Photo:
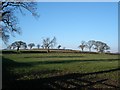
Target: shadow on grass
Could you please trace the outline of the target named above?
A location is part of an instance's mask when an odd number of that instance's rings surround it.
[[[85,56],[63,56],[57,55],[59,56],[39,56],[27,57],[23,57],[26,58],[80,58]]]
[[[93,86],[98,84],[105,85],[107,87],[116,88],[120,88],[116,85],[106,84],[105,82],[109,79],[105,78],[101,78],[99,79],[95,77],[93,76],[95,75],[97,75],[107,73],[118,71],[120,71],[120,68],[117,68],[103,71],[87,73],[74,73],[63,75],[56,76],[45,78],[36,79],[28,80],[16,80],[14,74],[13,75],[10,71],[13,66],[13,68],[18,67],[29,67],[33,64],[27,63],[19,63],[12,60],[7,59],[3,57],[3,69],[2,67],[3,71],[2,73],[3,79],[3,89],[9,89],[13,88],[18,89],[23,89],[21,88],[25,89],[25,88],[29,89],[29,88],[31,89],[38,88],[42,90],[51,89],[59,90],[64,89],[62,90],[70,88],[75,89],[89,88],[93,88]],[[38,72],[35,74],[42,73],[51,73],[51,74],[55,72],[58,72],[56,71],[51,71],[47,70],[44,72]],[[89,76],[93,75],[92,79],[88,78],[85,77],[91,75]],[[86,61],[85,59],[84,61]],[[97,59],[96,61],[98,61]],[[50,61],[49,63],[51,63]]]
[[[15,78],[14,74],[10,71],[14,68],[25,67],[29,67],[32,65],[25,63],[19,63],[9,59],[2,57],[2,75],[3,81],[5,81],[14,80]]]
[[[96,60],[93,59],[89,60],[91,59],[87,60],[61,60],[55,61],[57,60],[53,61],[42,61],[32,62],[28,62],[29,65],[35,65],[42,64],[40,65],[45,64],[66,64],[80,62],[105,62],[118,61],[120,59],[94,59]]]
[[[50,64],[66,64],[80,62],[107,62],[111,61],[109,62],[114,61],[119,61],[119,59],[96,59],[82,60],[60,60],[56,61],[58,60],[52,61],[48,61],[50,60],[44,61],[39,61],[33,62],[35,61],[29,62],[22,62],[24,63],[20,62],[19,63],[12,60],[10,60],[6,58],[3,57],[3,63],[6,63],[4,64],[10,67],[30,67],[36,65]]]

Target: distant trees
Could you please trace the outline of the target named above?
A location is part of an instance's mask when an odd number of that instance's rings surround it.
[[[11,46],[11,48],[15,49],[16,47],[15,43],[12,43]]]
[[[35,44],[33,43],[31,43],[27,45],[30,47],[31,50],[33,46],[34,48]]]
[[[101,52],[101,53],[106,51],[104,50],[109,50],[110,48],[107,44],[101,41],[89,40],[88,42],[82,41],[80,46],[78,47],[81,48],[82,51],[84,51],[84,48],[88,48],[89,50],[90,53],[92,48],[96,50],[97,52]]]
[[[27,43],[24,48],[25,49],[27,49]]]
[[[110,48],[107,44],[101,41],[89,40],[88,42],[82,41],[81,40],[81,44],[78,46],[82,51],[83,52],[86,47],[89,51],[90,53],[92,48],[93,51],[93,49],[97,51],[98,52],[103,53],[104,52],[108,52],[108,51]],[[50,52],[50,47],[52,49],[56,44],[56,37],[53,37],[53,39],[47,38],[43,39],[43,44],[42,45],[38,44],[37,45],[38,50],[41,46],[43,49],[47,49],[47,52]],[[15,42],[8,46],[7,49],[16,49],[16,47],[18,52],[20,48],[22,48],[26,49],[27,48],[27,44],[25,42],[21,41],[15,41]],[[29,45],[28,43],[28,48],[29,46],[31,50],[35,45],[34,43],[30,43]],[[60,49],[61,47],[61,45],[58,45],[57,48]],[[62,48],[65,49],[65,47]]]
[[[43,46],[46,50],[47,48],[49,53],[49,49],[55,46],[56,44],[56,37],[54,37],[51,41],[50,38],[43,39]]]
[[[111,48],[105,43],[100,41],[96,41],[94,45],[95,46],[94,50],[95,48],[97,52],[101,52],[101,53],[105,51],[105,50],[109,50]]]
[[[93,40],[89,40],[86,44],[86,46],[89,50],[91,53],[91,49],[95,43],[95,41]]]
[[[37,48],[39,49],[40,48],[40,44],[37,44]]]
[[[61,48],[61,44],[60,46],[59,44],[57,48],[60,49]]]
[[[85,46],[86,48],[86,42],[85,41],[81,41],[81,45],[80,45],[77,47],[81,48],[81,49],[83,53]]]
[[[16,47],[18,52],[20,48],[26,48],[26,46],[27,46],[25,42],[21,41],[14,41],[16,42],[12,43],[10,47],[12,48],[12,46],[14,50]]]

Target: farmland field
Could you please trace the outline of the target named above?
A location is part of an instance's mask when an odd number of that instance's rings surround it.
[[[118,60],[118,55],[100,54],[95,54],[75,53],[36,53],[32,54],[32,53],[25,54],[20,53],[22,54],[3,54],[2,57],[2,65],[3,73],[2,71],[3,83],[3,88],[42,88],[40,89],[50,88],[58,90],[61,89],[72,88],[76,89],[83,88],[119,88],[119,79],[118,74],[120,71],[120,67],[119,69],[118,64],[119,58]]]

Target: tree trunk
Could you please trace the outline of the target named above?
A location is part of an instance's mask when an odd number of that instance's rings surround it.
[[[50,52],[49,48],[48,50],[48,54]]]
[[[48,54],[50,51],[48,46],[48,48]]]
[[[19,48],[21,47],[17,47],[17,51],[19,51]]]
[[[82,47],[82,51],[83,53],[83,49]]]

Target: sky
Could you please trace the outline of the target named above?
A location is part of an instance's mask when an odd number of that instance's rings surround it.
[[[21,40],[27,43],[27,44],[32,43],[38,44],[42,45],[42,39],[48,37],[52,39],[55,36],[57,39],[57,44],[55,48],[60,44],[62,47],[66,47],[68,49],[79,49],[78,47],[81,43],[81,41],[86,41],[86,42],[90,40],[102,41],[108,44],[111,48],[110,52],[117,52],[118,48],[118,3],[116,2],[37,2],[38,6],[36,7],[38,8],[37,11],[40,15],[40,17],[38,18],[34,18],[31,14],[30,12],[25,11],[26,15],[24,17],[21,13],[17,13],[16,16],[18,17],[19,21],[19,26],[20,26],[22,30],[22,34],[20,35],[15,34],[15,37],[10,37],[9,44],[10,44],[15,41]],[[4,47],[6,46],[4,45],[3,45]]]

